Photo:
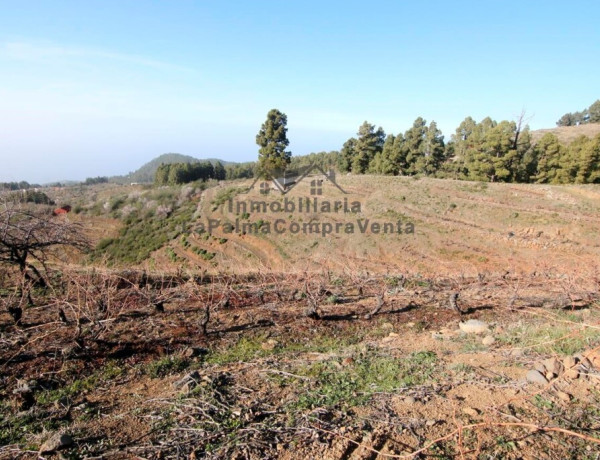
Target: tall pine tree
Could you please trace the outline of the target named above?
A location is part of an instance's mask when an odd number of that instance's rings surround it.
[[[258,170],[260,175],[265,178],[279,175],[286,169],[291,160],[291,152],[285,150],[289,144],[287,137],[287,116],[275,108],[268,112],[266,121],[262,125],[256,137],[256,142],[259,146]]]

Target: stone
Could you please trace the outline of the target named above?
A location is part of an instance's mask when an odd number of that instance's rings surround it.
[[[572,397],[570,394],[562,391],[557,391],[557,394],[558,398],[566,402],[570,402]]]
[[[346,366],[350,366],[355,362],[353,358],[351,357],[347,357],[342,360],[342,365],[348,367]]]
[[[540,373],[541,374],[546,374],[548,371],[543,363],[539,362],[535,364],[534,365],[534,369]]]
[[[203,356],[209,353],[209,350],[205,348],[199,347],[190,347],[192,348],[187,348],[182,354],[183,357],[188,358],[192,358],[200,356]]]
[[[491,335],[488,335],[482,339],[482,344],[486,346],[490,346],[491,345],[495,342],[495,338]]]
[[[416,403],[416,399],[415,398],[411,396],[408,396],[404,398],[404,402],[411,405]]]
[[[524,355],[524,353],[523,349],[519,348],[516,348],[511,350],[510,355],[514,357],[520,357]]]
[[[566,370],[564,374],[564,376],[570,379],[574,380],[579,378],[579,370],[576,368],[571,368],[573,369]]]
[[[425,424],[426,424],[426,426],[430,427],[436,425],[437,421],[432,419],[428,419],[430,420],[427,420]]]
[[[459,325],[460,330],[468,334],[478,334],[483,333],[488,331],[488,324],[479,320],[471,319],[465,322],[460,322]]]
[[[577,362],[575,358],[571,356],[568,356],[563,359],[563,363],[564,369],[568,371],[570,369],[574,368]]]
[[[529,371],[528,371],[526,375],[526,380],[529,382],[543,385],[548,384],[548,381],[544,375],[538,371],[534,369]]]
[[[545,376],[548,381],[550,381],[557,377],[557,375],[552,372],[548,371],[549,372],[546,372]]]
[[[268,339],[267,341],[262,343],[261,346],[262,349],[266,351],[270,351],[275,349],[277,347],[278,343],[275,339]]]
[[[56,433],[53,435],[43,443],[40,449],[40,454],[51,453],[59,450],[69,446],[73,444],[73,439],[69,434],[63,433]]]
[[[463,409],[463,413],[472,417],[475,417],[479,415],[479,410],[476,409],[471,407],[466,407],[464,408]]]
[[[563,365],[558,359],[554,358],[550,358],[548,359],[547,359],[542,362],[544,366],[548,372],[551,372],[556,375],[560,375],[563,371],[564,369]]]

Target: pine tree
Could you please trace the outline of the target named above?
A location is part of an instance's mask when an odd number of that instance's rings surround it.
[[[369,168],[371,162],[377,153],[382,151],[385,137],[385,133],[381,127],[375,130],[375,126],[365,121],[360,127],[357,133],[358,137],[354,146],[354,154],[351,167],[353,173],[365,173]]]
[[[285,150],[289,144],[287,137],[287,116],[283,113],[276,109],[271,109],[267,115],[267,119],[262,125],[256,137],[256,142],[259,146],[259,153],[258,166],[259,174],[264,177],[270,177],[278,175],[286,169],[291,160],[291,152]]]
[[[588,122],[593,123],[600,123],[600,99],[596,101],[588,108]]]
[[[217,162],[214,166],[214,178],[217,180],[225,180],[226,178],[226,172],[225,168],[221,162]]]
[[[436,173],[441,166],[444,160],[445,147],[442,132],[438,129],[435,121],[432,121],[426,131],[424,140],[422,144],[422,150],[423,154],[422,156],[424,165],[423,170],[426,175],[432,175]]]
[[[418,117],[413,123],[412,127],[408,130],[406,132],[404,136],[405,140],[406,154],[406,172],[411,175],[424,172],[424,162],[422,158],[424,153],[421,147],[425,137],[426,131],[426,122],[422,117]]]
[[[340,155],[338,161],[338,166],[341,172],[350,172],[352,169],[352,165],[355,154],[355,147],[357,140],[354,138],[349,138],[344,144],[340,152]]]
[[[589,139],[582,147],[579,154],[578,163],[578,170],[575,179],[575,183],[600,183],[600,134],[593,139]]]

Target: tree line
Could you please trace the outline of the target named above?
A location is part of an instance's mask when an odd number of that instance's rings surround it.
[[[216,162],[214,165],[208,161],[204,162],[160,164],[155,174],[155,179],[154,183],[157,185],[177,185],[184,184],[200,180],[205,181],[210,179],[221,180],[226,179],[226,170],[222,163]]]
[[[31,184],[26,181],[21,181],[19,182],[0,182],[0,190],[9,190],[13,191],[18,190],[26,190],[32,188],[41,188],[41,185],[37,184]]]
[[[581,111],[571,112],[565,114],[556,122],[557,126],[574,126],[582,124],[591,123],[600,123],[600,99],[593,103],[590,107],[585,109]]]
[[[477,123],[471,116],[464,119],[447,144],[435,122],[428,123],[420,116],[405,133],[385,135],[384,130],[365,121],[359,128],[357,135],[345,142],[338,157],[339,171],[357,174],[370,173],[388,175],[422,175],[443,178],[496,182],[548,183],[600,183],[600,134],[592,139],[582,135],[566,147],[554,134],[548,133],[536,143],[532,142],[531,134],[523,115],[516,121],[495,121],[488,117]]]
[[[582,135],[569,145],[563,145],[555,134],[547,133],[536,144],[533,140],[523,112],[516,121],[503,120],[499,122],[487,117],[478,122],[471,117],[466,117],[447,141],[434,120],[429,123],[422,117],[416,118],[411,127],[403,133],[393,134],[366,121],[360,126],[356,135],[345,142],[340,151],[314,153],[294,158],[287,149],[289,142],[287,138],[287,115],[274,108],[268,114],[256,137],[259,153],[258,162],[230,165],[226,169],[219,164],[212,170],[211,163],[201,163],[161,165],[156,174],[156,184],[179,184],[201,179],[220,178],[235,179],[253,177],[257,175],[268,177],[288,169],[296,169],[316,163],[324,170],[336,165],[339,171],[355,174],[373,174],[413,176],[417,175],[464,180],[499,182],[544,183],[600,183],[600,135],[591,139]],[[596,120],[596,111],[600,112],[600,99],[586,109],[586,123]]]
[[[82,181],[82,185],[94,185],[98,184],[107,183],[109,182],[109,178],[106,176],[98,176],[96,177],[88,177],[83,183]]]

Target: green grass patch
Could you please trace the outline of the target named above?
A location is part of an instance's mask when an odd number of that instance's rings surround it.
[[[514,347],[526,348],[541,354],[555,354],[567,356],[584,351],[600,344],[600,331],[594,328],[586,327],[580,315],[569,312],[558,313],[558,321],[547,321],[522,323],[509,328],[506,332],[498,337],[498,341]],[[560,322],[559,320],[570,321],[571,323]]]
[[[188,232],[188,227],[192,221],[195,205],[191,203],[187,203],[176,209],[167,217],[161,217],[154,215],[141,217],[137,214],[133,214],[124,220],[124,226],[121,230],[118,238],[101,240],[91,255],[91,260],[101,260],[106,259],[109,264],[121,263],[126,264],[138,264],[149,258],[151,253],[161,248],[169,242]]]
[[[229,187],[219,191],[211,202],[213,205],[213,211],[237,195],[245,191],[245,188],[235,187]]]
[[[159,378],[176,373],[181,372],[189,368],[191,363],[187,359],[176,356],[168,356],[147,364],[143,369],[144,373],[152,378]]]
[[[397,358],[385,355],[378,355],[373,351],[362,353],[346,366],[342,366],[337,359],[311,364],[295,373],[310,378],[309,382],[296,401],[292,406],[297,409],[313,409],[319,407],[349,407],[366,404],[375,393],[386,392],[395,392],[408,387],[424,384],[430,381],[437,367],[437,355],[429,351],[416,352],[404,358]]]

